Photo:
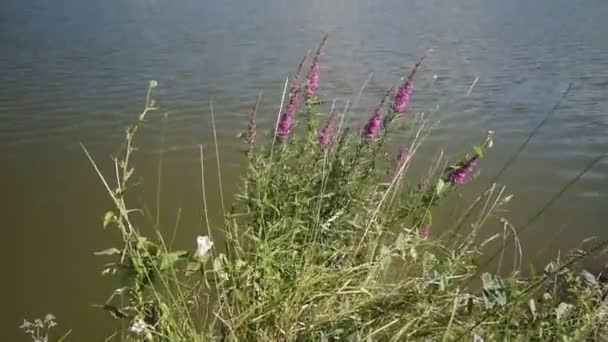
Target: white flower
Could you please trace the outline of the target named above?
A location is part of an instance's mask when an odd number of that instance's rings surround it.
[[[147,330],[148,325],[141,319],[138,319],[134,320],[129,328],[129,331],[135,334],[139,335],[143,333]]]
[[[561,302],[555,310],[557,319],[560,320],[565,317],[568,313],[573,307],[573,305],[567,303]]]
[[[53,314],[49,313],[45,315],[44,321],[47,322],[54,321],[56,318]]]
[[[155,88],[158,84],[159,83],[155,80],[150,80],[149,83],[149,87],[151,88]]]
[[[198,236],[196,241],[197,243],[197,249],[193,255],[197,258],[201,258],[205,256],[212,247],[213,243],[208,236]]]

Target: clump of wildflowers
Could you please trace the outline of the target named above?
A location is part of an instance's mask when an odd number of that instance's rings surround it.
[[[49,313],[45,315],[44,319],[38,318],[31,322],[26,319],[20,326],[24,333],[30,336],[34,342],[48,342],[50,330],[57,325],[55,316]]]

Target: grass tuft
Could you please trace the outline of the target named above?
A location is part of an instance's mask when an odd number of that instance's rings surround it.
[[[156,107],[151,96],[157,82],[151,81],[143,111],[126,131],[125,143],[114,161],[115,176],[103,176],[89,152],[82,146],[115,206],[104,217],[104,226],[118,233],[120,245],[97,253],[111,259],[103,273],[120,277],[123,284],[100,307],[127,325],[117,337],[127,341],[449,341],[461,340],[580,341],[596,338],[607,320],[606,288],[592,276],[580,277],[577,263],[588,255],[603,250],[607,242],[554,261],[536,276],[520,276],[521,249],[516,253],[510,277],[490,273],[478,266],[492,241],[501,241],[502,246],[493,257],[500,256],[500,269],[503,265],[502,252],[513,242],[518,247],[518,230],[499,214],[511,199],[503,187],[492,183],[446,230],[433,225],[433,213],[457,190],[475,181],[472,175],[492,146],[492,134],[456,160],[446,160],[441,152],[422,179],[415,179],[407,173],[419,148],[434,125],[423,118],[393,111],[391,91],[380,109],[383,123],[379,134],[367,135],[349,127],[348,103],[337,119],[339,123],[330,142],[320,148],[318,115],[334,115],[323,111],[323,102],[312,94],[294,111],[295,125],[278,140],[276,134],[282,113],[289,83],[286,79],[276,124],[265,139],[249,139],[248,165],[242,187],[229,207],[220,191],[224,220],[220,228],[209,225],[203,149],[200,145],[201,179],[206,235],[198,237],[196,251],[172,250],[173,235],[167,244],[157,228],[157,236],[146,237],[130,217],[141,210],[129,207],[126,197],[134,171],[130,162],[138,129]],[[395,164],[389,141],[393,132],[405,124],[411,134],[404,153]],[[490,224],[503,226],[503,231],[478,244],[480,232]],[[217,170],[221,174],[214,110],[210,101]],[[221,232],[226,246],[215,246],[212,234]],[[253,112],[249,131],[256,129]],[[157,208],[160,201],[160,176],[159,170]],[[177,234],[181,209],[173,232]],[[153,221],[160,225],[160,212]],[[444,231],[439,237],[431,231]]]

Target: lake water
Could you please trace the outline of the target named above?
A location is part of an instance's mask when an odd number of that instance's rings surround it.
[[[148,79],[159,80],[156,97],[162,110],[153,114],[139,139],[138,171],[147,189],[134,202],[156,213],[156,175],[164,110],[170,112],[165,128],[161,223],[169,233],[181,207],[181,222],[175,245],[185,248],[193,248],[195,236],[202,231],[198,143],[211,147],[209,97],[214,99],[226,193],[234,193],[243,170],[242,147],[235,135],[246,127],[245,117],[258,92],[263,91],[259,127],[272,126],[285,78],[308,48],[314,48],[324,32],[331,34],[322,57],[321,95],[328,99],[335,98],[338,106],[355,97],[362,83],[373,74],[351,122],[361,122],[371,111],[386,87],[393,85],[424,51],[433,49],[418,75],[412,112],[425,112],[428,118],[442,121],[429,139],[422,162],[443,147],[450,157],[481,140],[486,129],[496,130],[495,148],[483,162],[481,176],[467,190],[480,190],[546,114],[571,82],[574,86],[559,108],[501,180],[515,196],[507,216],[517,225],[527,221],[592,159],[608,151],[608,1],[520,0],[409,1],[393,0],[280,1],[128,0],[89,1],[77,0],[3,0],[0,4],[0,170],[2,245],[0,252],[2,263],[0,330],[4,341],[25,341],[17,327],[23,318],[39,317],[50,311],[58,317],[61,330],[73,329],[72,341],[98,341],[110,333],[111,320],[91,305],[105,301],[114,284],[100,275],[102,260],[91,253],[117,244],[117,232],[101,228],[101,217],[111,204],[78,144],[83,141],[105,171],[111,171],[110,156],[120,145],[124,127],[141,111]],[[587,236],[607,239],[608,164],[605,160],[587,173],[539,218],[521,238],[527,258],[535,263],[577,246]],[[208,195],[217,198],[217,184],[210,184]],[[478,81],[468,97],[466,92],[478,76]]]

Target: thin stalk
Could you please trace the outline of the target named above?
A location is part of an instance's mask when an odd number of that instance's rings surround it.
[[[221,168],[220,163],[219,150],[217,136],[217,132],[215,122],[215,117],[214,112],[213,101],[211,98],[209,103],[211,116],[211,117],[215,150],[217,167],[217,171],[219,186],[220,198],[222,210],[222,215],[225,219],[226,212],[223,190],[223,184],[221,176]]]
[[[289,77],[287,77],[285,81],[284,87],[280,104],[274,129],[273,134],[273,138],[271,146],[270,154],[270,158],[272,161],[272,157],[276,140],[278,127],[284,103],[286,93],[289,81]]]
[[[159,159],[157,173],[157,183],[156,206],[157,211],[156,216],[156,226],[159,227],[160,225],[160,219],[161,211],[160,207],[161,195],[161,187],[163,166],[164,148],[166,136],[166,125],[168,117],[168,113],[165,113],[162,125],[161,132],[161,139],[159,151]]]
[[[207,202],[205,182],[204,169],[204,158],[203,147],[202,143],[199,147],[200,152],[201,174],[201,187],[203,198],[203,205],[206,227],[207,225],[207,233],[212,242],[213,240],[212,230],[209,223]],[[220,297],[216,272],[212,272],[214,280],[217,297],[219,301]],[[216,254],[212,248],[211,253]],[[205,277],[206,277],[206,273],[203,273]]]

